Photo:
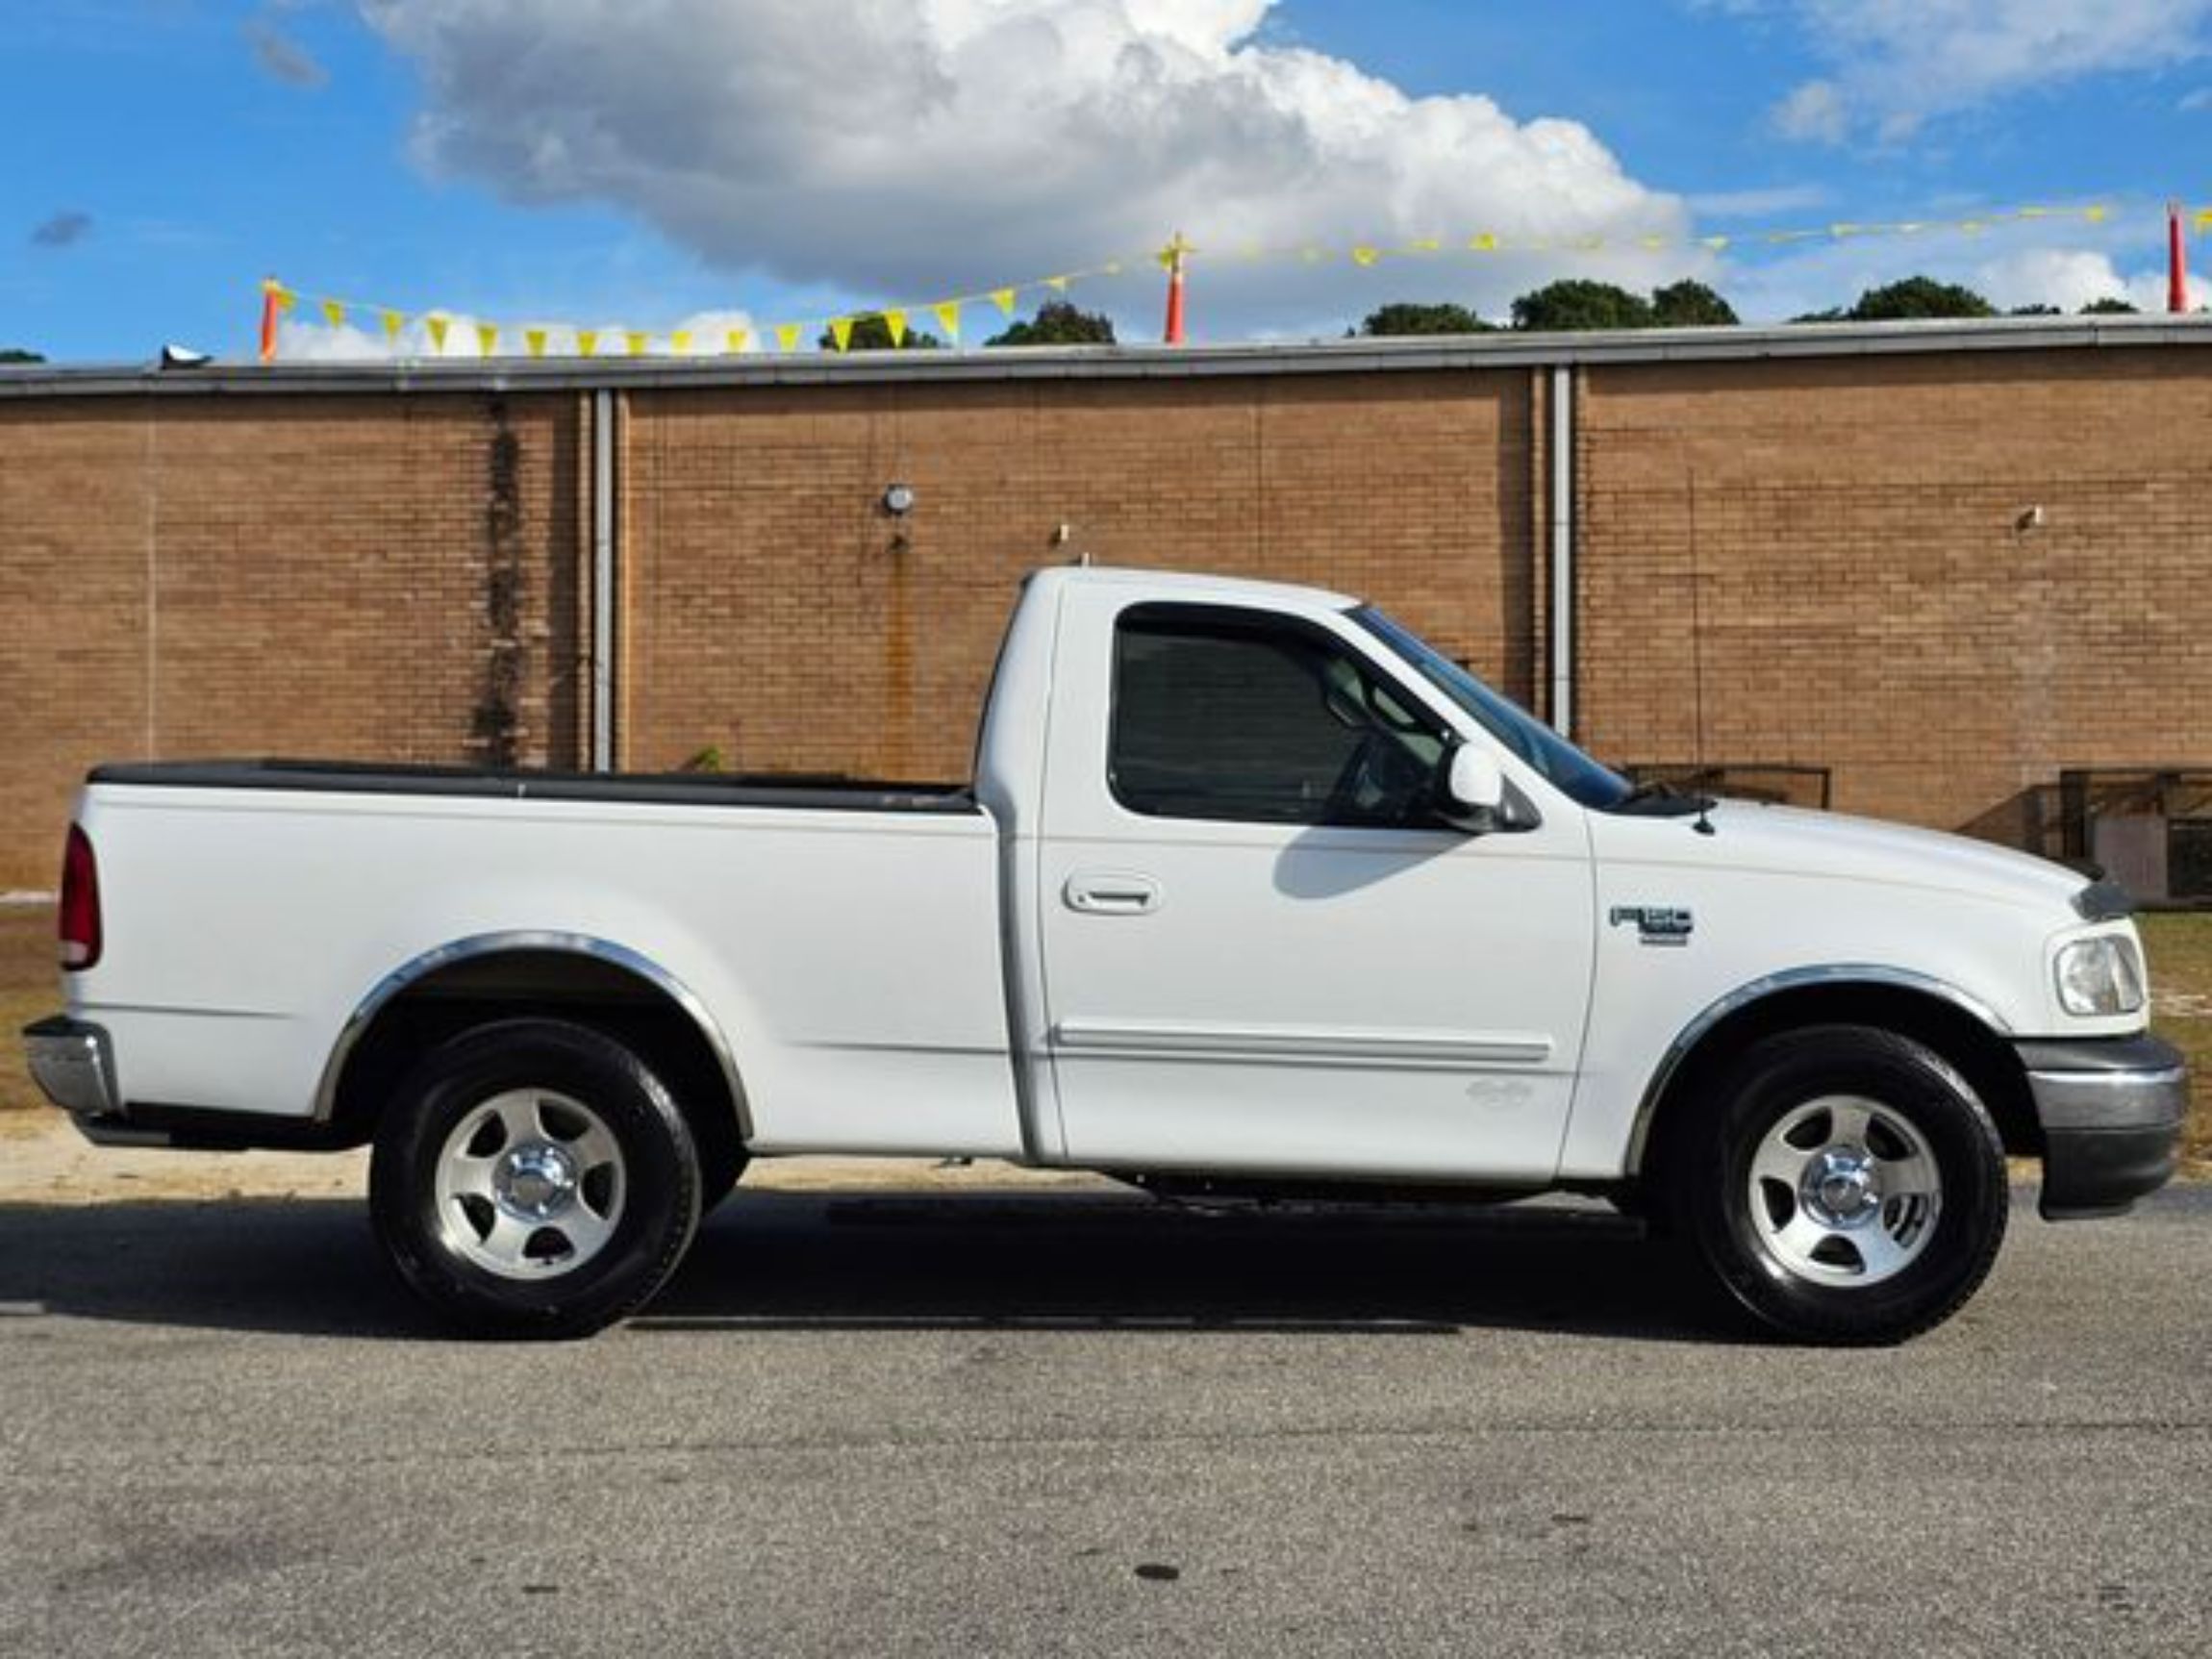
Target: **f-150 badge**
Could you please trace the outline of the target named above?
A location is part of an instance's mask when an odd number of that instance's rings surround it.
[[[1693,912],[1687,908],[1660,906],[1615,906],[1609,913],[1610,925],[1617,927],[1630,923],[1636,924],[1641,943],[1646,945],[1682,946],[1689,943],[1695,925]]]

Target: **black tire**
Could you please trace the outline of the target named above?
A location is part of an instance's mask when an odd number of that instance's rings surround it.
[[[485,1024],[453,1038],[428,1054],[403,1082],[379,1123],[370,1170],[371,1211],[378,1238],[403,1279],[449,1322],[473,1335],[552,1339],[584,1337],[630,1315],[660,1290],[683,1257],[697,1226],[701,1200],[700,1165],[686,1119],[658,1077],[629,1049],[595,1030],[557,1020],[531,1018]],[[539,1141],[509,1131],[523,1112],[545,1127]],[[489,1196],[441,1194],[441,1188],[477,1182],[481,1172]],[[464,1127],[474,1124],[476,1139],[456,1145]]]
[[[2010,1196],[2000,1136],[1987,1111],[1956,1069],[1927,1047],[1898,1033],[1836,1024],[1776,1034],[1745,1050],[1672,1140],[1664,1177],[1676,1233],[1690,1242],[1732,1298],[1772,1330],[1805,1341],[1841,1345],[1893,1345],[1940,1324],[1967,1301],[1987,1277],[2006,1231]]]
[[[733,1130],[726,1147],[710,1148],[702,1144],[698,1148],[701,1170],[700,1211],[702,1219],[722,1203],[734,1191],[749,1163],[749,1158],[738,1144]]]

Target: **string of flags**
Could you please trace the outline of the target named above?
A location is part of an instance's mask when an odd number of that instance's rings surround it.
[[[262,358],[275,359],[280,318],[304,316],[332,328],[371,327],[394,349],[417,324],[432,355],[446,355],[450,345],[485,357],[715,357],[758,352],[794,354],[822,339],[833,352],[846,352],[863,325],[879,325],[895,347],[917,327],[933,321],[945,341],[958,345],[968,311],[989,305],[1002,320],[1012,319],[1024,295],[1064,299],[1078,283],[1117,277],[1154,264],[1178,275],[1184,260],[1207,260],[1247,265],[1280,262],[1315,266],[1347,263],[1364,269],[1399,262],[1543,253],[1668,252],[1696,247],[1714,254],[1870,239],[1952,234],[1973,237],[2026,224],[2067,220],[2097,227],[2124,216],[2124,210],[2092,202],[2069,206],[2024,206],[1951,219],[1833,222],[1822,225],[1697,236],[1657,234],[1546,236],[1480,231],[1457,237],[1429,236],[1399,242],[1265,244],[1256,240],[1213,250],[1177,239],[1154,254],[1107,260],[1092,266],[931,300],[791,321],[658,330],[549,322],[512,323],[305,292],[271,278],[263,284]],[[2187,215],[2197,237],[2212,234],[2212,206]]]

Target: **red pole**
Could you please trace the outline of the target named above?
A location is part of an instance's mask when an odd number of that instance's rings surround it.
[[[264,280],[263,289],[263,302],[260,330],[260,360],[264,364],[273,362],[276,356],[281,287],[274,277]]]
[[[1185,271],[1184,259],[1187,247],[1179,230],[1170,244],[1163,253],[1163,262],[1167,266],[1169,278],[1164,334],[1165,343],[1181,346],[1185,340]]]
[[[2168,311],[2173,314],[2183,314],[2189,310],[2185,241],[2179,203],[2169,202],[2169,277]]]

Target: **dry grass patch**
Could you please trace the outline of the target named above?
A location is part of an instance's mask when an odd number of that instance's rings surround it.
[[[63,1004],[55,953],[55,918],[49,905],[0,905],[0,1113],[44,1106],[44,1101],[29,1076],[19,1034],[23,1024],[58,1011]]]
[[[2193,1103],[2183,1145],[2184,1161],[2196,1174],[2212,1175],[2212,914],[2169,914],[2140,917],[2152,987],[2154,1031],[2188,1053],[2192,1068]]]

